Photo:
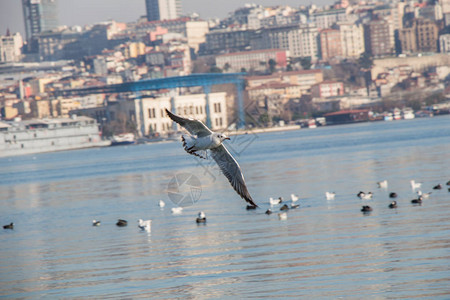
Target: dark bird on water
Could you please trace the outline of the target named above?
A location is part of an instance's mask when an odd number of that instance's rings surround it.
[[[286,204],[284,204],[280,209],[281,211],[285,210],[289,210],[289,206]]]
[[[206,216],[204,212],[202,211],[198,213],[198,216],[196,220],[196,223],[206,223]]]
[[[117,226],[122,227],[127,226],[127,221],[122,219],[119,219],[116,224]]]
[[[370,212],[373,210],[370,206],[365,205],[364,207],[363,205],[361,211],[365,213]]]
[[[265,214],[269,215],[272,214],[272,210],[271,209],[267,209],[265,213]]]
[[[389,208],[393,209],[391,208],[397,208],[397,203],[398,202],[394,201],[389,204]]]
[[[393,192],[392,191],[389,195],[390,198],[396,198],[398,196],[397,193]]]
[[[12,221],[11,223],[3,226],[4,229],[13,229],[14,228],[14,224]]]
[[[422,202],[422,197],[420,196],[416,199],[411,200],[411,203],[414,204],[421,204]]]
[[[438,190],[442,189],[442,185],[440,184],[439,184],[435,186],[434,185],[433,189]]]
[[[171,119],[186,129],[190,134],[183,134],[182,137],[183,147],[187,153],[206,159],[208,152],[215,161],[234,189],[249,205],[246,209],[253,209],[257,207],[248,191],[242,172],[238,163],[223,144],[224,141],[231,139],[224,134],[212,131],[203,123],[201,121],[190,118],[184,118],[172,113],[166,109],[166,112]]]

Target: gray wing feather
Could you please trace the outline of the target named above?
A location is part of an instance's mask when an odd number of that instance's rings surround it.
[[[223,173],[227,178],[231,184],[234,189],[242,198],[253,206],[257,206],[254,202],[247,189],[240,167],[237,162],[233,157],[223,145],[216,148],[210,149],[211,155],[218,165]]]
[[[179,116],[172,113],[168,110],[166,108],[166,112],[171,119],[183,127],[191,134],[200,137],[206,136],[212,134],[212,131],[203,123],[201,121],[189,118],[184,118]]]

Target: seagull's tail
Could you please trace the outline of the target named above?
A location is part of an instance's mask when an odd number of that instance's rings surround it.
[[[199,151],[199,150],[195,148],[195,141],[193,137],[189,135],[183,133],[181,139],[182,137],[183,146],[186,152],[187,152],[190,154],[197,156],[201,158],[206,159],[206,153],[202,153],[206,151]]]

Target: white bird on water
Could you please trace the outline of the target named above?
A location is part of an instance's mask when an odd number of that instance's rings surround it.
[[[159,207],[163,208],[165,206],[165,202],[163,200],[159,200],[159,204],[158,202]]]
[[[269,204],[272,206],[276,205],[282,202],[282,200],[280,196],[278,199],[273,199],[271,196],[269,199]]]
[[[424,193],[420,190],[418,190],[417,193],[418,196],[423,198],[426,199],[430,197],[431,193],[432,192],[427,193]]]
[[[146,230],[144,231],[150,232],[151,230],[151,220],[145,220],[145,221],[141,219],[139,219],[138,222],[139,222],[138,227],[142,230]]]
[[[278,213],[279,220],[287,220],[287,213],[283,212],[285,213]]]
[[[388,184],[387,180],[382,181],[378,182],[377,183],[378,187],[381,188],[386,189],[388,188]]]
[[[299,197],[297,195],[293,194],[291,194],[291,198],[292,202],[295,202],[299,200]]]
[[[171,208],[171,212],[174,214],[181,214],[183,209],[183,207],[173,207],[175,208]]]
[[[421,187],[421,183],[419,183],[417,182],[416,184],[415,180],[411,180],[411,182],[410,180],[411,186],[413,190],[418,189]]]
[[[329,200],[334,200],[335,198],[335,194],[336,196],[335,192],[325,192],[326,199]]]
[[[207,126],[200,121],[194,119],[181,117],[172,113],[166,109],[166,112],[171,119],[186,129],[190,134],[182,134],[183,148],[190,154],[206,159],[206,155],[208,151],[216,162],[236,192],[253,207],[257,207],[249,193],[241,170],[239,165],[223,144],[224,141],[230,139],[225,134],[214,132],[210,130]]]

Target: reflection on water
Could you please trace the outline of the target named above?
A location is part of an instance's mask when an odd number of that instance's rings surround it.
[[[408,182],[412,179],[423,182],[424,193],[430,191],[433,185],[450,181],[449,161],[450,131],[447,117],[429,119],[332,127],[257,135],[240,151],[238,143],[233,144],[251,193],[262,209],[246,212],[245,204],[231,189],[227,180],[214,169],[209,173],[183,151],[180,143],[172,143],[75,151],[0,159],[0,221],[6,224],[13,221],[16,229],[0,231],[0,297],[33,299],[38,298],[135,298],[142,297],[175,298],[313,298],[403,298],[422,297],[435,299],[448,297],[450,229],[448,193],[446,189],[436,191],[420,206],[412,206],[410,200],[415,196]],[[202,199],[178,216],[170,214],[171,203],[167,196],[167,184],[177,172],[194,172],[202,182]],[[268,198],[282,196],[288,200],[291,193],[299,194],[301,208],[288,212],[288,220],[280,222],[275,214],[268,216],[263,213],[269,207]],[[139,231],[136,223],[139,218],[153,220],[151,233]],[[399,196],[397,209],[388,209],[389,195],[394,190]],[[197,225],[194,221],[199,210],[206,211],[207,225]],[[374,192],[373,200],[363,201],[355,196],[361,190]],[[119,228],[114,224],[120,217],[129,220],[129,227]],[[360,206],[369,204],[374,211],[365,217],[360,211]],[[389,189],[378,189],[376,182],[385,179],[389,181]],[[325,191],[336,191],[336,200],[325,200]],[[156,205],[160,198],[168,204],[163,210]],[[91,226],[92,219],[102,220],[100,228]]]

